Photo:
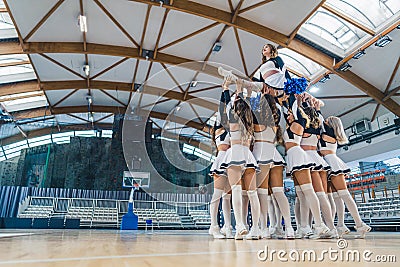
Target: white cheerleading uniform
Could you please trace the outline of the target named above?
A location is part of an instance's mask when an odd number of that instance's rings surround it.
[[[273,167],[278,166],[285,166],[287,165],[284,159],[277,149],[276,150],[276,146],[274,149],[275,149],[273,160]]]
[[[263,131],[254,131],[254,140],[255,142],[253,148],[253,154],[257,161],[258,165],[270,165],[273,163],[273,159],[275,150],[275,146],[274,143],[276,139],[276,134],[273,128],[267,125]],[[263,125],[260,122],[261,116],[261,112],[272,112],[270,111],[257,109],[253,111],[253,121],[254,125]],[[265,97],[266,96],[260,96]]]
[[[273,163],[274,156],[275,150],[274,139],[275,141],[275,134],[274,130],[270,127],[267,127],[264,131],[260,132],[254,132],[255,139],[255,143],[253,147],[253,154],[256,159],[258,164],[261,165],[269,165]]]
[[[238,131],[231,131],[230,133],[231,147],[227,150],[221,166],[222,169],[226,169],[232,166],[241,166],[243,172],[245,169],[252,168],[256,170],[256,171],[260,171],[258,166],[257,161],[250,150],[249,147],[238,143],[237,145],[237,141],[241,141],[241,133],[238,129]],[[225,101],[227,104],[229,123],[232,124],[239,123],[235,118],[233,109],[232,104],[234,103],[230,99],[229,91],[224,91],[225,97]],[[236,142],[235,144],[232,143]]]
[[[329,165],[331,169],[329,173],[329,176],[336,176],[342,174],[346,175],[346,174],[350,173],[350,169],[336,154],[337,146],[337,142],[333,143],[325,141],[322,137],[319,144],[320,146],[320,151],[329,150],[334,152],[334,154],[327,154],[324,158],[325,160]],[[333,128],[332,128],[324,122],[323,127],[323,133],[321,134],[326,135],[332,137],[336,139]]]
[[[307,153],[300,147],[301,139],[302,141],[302,136],[296,134],[292,132],[290,128],[291,123],[286,129],[283,135],[283,140],[284,138],[285,143],[289,142],[298,144],[288,149],[286,153],[287,153],[286,159],[287,167],[287,175],[292,176],[294,172],[306,169],[312,169],[316,164],[311,161]],[[297,101],[294,95],[290,95],[289,101],[289,105],[293,114],[294,118],[294,122],[299,123],[304,129],[306,121],[302,116],[298,108]],[[287,112],[285,115],[288,116]]]
[[[225,171],[222,167],[221,169],[221,164],[222,164],[226,154],[226,151],[218,151],[218,154],[210,169],[209,175],[213,176],[214,174],[219,175],[226,175]],[[230,145],[230,137],[228,132],[226,132],[216,137],[215,141],[217,146],[218,148],[218,146],[223,144]],[[226,134],[225,135],[223,138],[222,135]],[[223,139],[224,140],[221,140],[221,136]]]
[[[244,145],[238,144],[232,144],[230,148],[226,151],[225,156],[221,165],[221,169],[226,169],[232,166],[241,166],[242,170],[249,169],[247,168],[252,168],[259,172],[259,168],[257,162],[257,161],[248,147]],[[236,132],[231,132],[231,142],[234,141],[240,140],[241,133],[238,131],[234,131]]]
[[[272,58],[267,61],[260,66],[253,76],[253,81],[263,82],[269,86],[278,89],[283,89],[285,81],[291,76],[287,72],[286,67],[280,57],[275,57],[277,58]]]
[[[311,163],[315,163],[315,165],[312,170],[313,171],[323,171],[321,170],[329,171],[330,167],[328,163],[318,154],[317,150],[305,150],[306,153],[309,157]],[[303,136],[300,145],[305,145],[309,146],[318,147],[318,143],[319,141],[318,137],[320,133],[321,128],[316,129],[310,128],[305,130],[305,133],[307,133],[311,135],[305,138],[303,134]]]

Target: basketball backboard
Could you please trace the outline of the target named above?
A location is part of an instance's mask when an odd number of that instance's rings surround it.
[[[125,188],[130,188],[138,186],[141,187],[145,188],[149,188],[150,182],[150,173],[148,172],[136,172],[124,171],[123,180],[123,184],[121,185]]]

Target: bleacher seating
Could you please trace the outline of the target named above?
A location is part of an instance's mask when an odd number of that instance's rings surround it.
[[[206,225],[211,224],[211,218],[209,212],[206,210],[189,210],[189,214],[192,218],[193,222],[194,220],[195,225],[208,224]]]
[[[144,224],[147,219],[153,220],[153,224],[157,224],[159,227],[161,223],[164,226],[179,226],[181,225],[181,221],[179,216],[176,212],[175,210],[167,209],[141,209],[137,208],[133,210],[135,211],[134,212],[138,217],[138,221],[139,225]]]
[[[163,209],[156,209],[155,212],[155,214],[159,223],[176,223],[180,224],[181,222],[179,215],[177,214],[175,210]]]
[[[376,188],[376,184],[381,183],[385,181],[385,175],[386,169],[382,169],[380,170],[375,170],[362,173],[352,174],[347,177],[346,176],[347,184],[348,188],[352,191],[358,191],[368,189]]]
[[[53,206],[47,206],[33,205],[29,205],[23,212],[18,215],[19,218],[50,218],[54,211],[53,208]]]
[[[69,219],[80,219],[81,225],[82,226],[90,226],[93,216],[93,207],[69,207],[68,209],[68,213],[66,214],[66,218]]]
[[[398,195],[393,197],[383,198],[374,198],[370,199],[365,203],[358,203],[358,208],[361,218],[365,220],[369,220],[387,218],[389,217],[398,218],[400,217],[400,199]],[[345,219],[350,221],[351,217],[349,212],[346,212]]]
[[[100,226],[118,226],[118,209],[116,208],[101,208],[95,207],[93,211],[92,224],[93,227],[95,225]]]

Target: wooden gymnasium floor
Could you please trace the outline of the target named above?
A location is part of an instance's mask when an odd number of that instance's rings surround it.
[[[159,267],[170,266],[174,267],[181,266],[193,267],[198,266],[230,266],[266,266],[272,264],[284,264],[288,266],[312,266],[320,265],[339,266],[344,265],[351,266],[355,265],[364,266],[397,266],[400,261],[400,233],[375,232],[369,234],[365,240],[354,239],[354,235],[349,235],[347,239],[347,247],[341,251],[356,250],[361,251],[370,250],[373,254],[366,255],[372,262],[366,262],[362,259],[358,262],[341,260],[335,261],[334,254],[331,261],[327,255],[321,262],[310,262],[308,258],[295,262],[297,252],[301,254],[304,250],[313,250],[320,256],[323,249],[334,249],[339,251],[335,240],[268,240],[250,241],[214,240],[207,235],[206,231],[155,231],[152,235],[141,231],[91,230],[12,230],[0,229],[0,266],[90,266],[155,266]],[[268,246],[269,254],[272,249],[286,251],[286,256],[282,254],[282,261],[286,258],[287,262],[279,261],[276,255],[272,260],[260,261],[257,255],[259,250],[265,250],[265,246]],[[373,262],[377,254],[383,259],[382,255],[386,255],[387,261],[393,261],[392,255],[396,257],[396,262],[386,263]],[[292,253],[293,258],[289,259],[288,253]]]

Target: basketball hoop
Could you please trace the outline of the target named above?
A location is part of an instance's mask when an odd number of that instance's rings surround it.
[[[138,183],[134,183],[132,188],[133,188],[134,191],[139,190],[140,185]]]

